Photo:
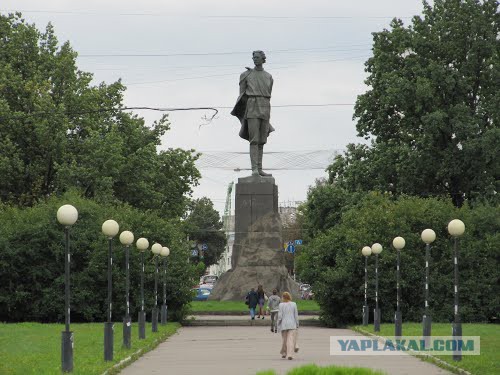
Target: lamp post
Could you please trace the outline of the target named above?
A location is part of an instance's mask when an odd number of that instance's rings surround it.
[[[166,270],[167,266],[166,263],[167,259],[165,259],[169,256],[170,252],[170,251],[168,247],[163,247],[160,254],[163,258],[163,303],[161,309],[161,324],[164,325],[167,323],[167,314],[166,295]]]
[[[117,222],[113,220],[106,220],[102,226],[102,232],[108,239],[108,278],[108,286],[107,309],[107,321],[104,325],[104,357],[105,361],[113,361],[113,325],[111,318],[112,318],[112,265],[113,261],[112,254],[112,239],[119,233],[119,226]]]
[[[153,243],[151,250],[154,255],[155,261],[155,279],[154,302],[154,306],[152,312],[152,332],[158,332],[158,310],[157,305],[158,299],[157,295],[158,285],[158,258],[162,250],[162,245],[157,243],[155,243],[154,245]]]
[[[429,311],[429,270],[430,250],[431,246],[430,245],[436,238],[435,232],[431,229],[425,229],[421,234],[422,241],[426,244],[425,267],[425,300],[424,313],[422,322],[423,332],[423,337],[425,345],[425,348],[429,348],[430,345],[431,329],[432,320]]]
[[[136,243],[136,247],[141,253],[141,309],[139,313],[138,319],[139,333],[139,339],[146,339],[145,330],[145,322],[144,299],[144,254],[145,250],[149,247],[149,241],[145,238],[139,238]]]
[[[401,237],[397,237],[393,239],[393,245],[397,252],[397,309],[395,313],[395,334],[396,338],[400,338],[402,335],[402,317],[400,309],[400,254],[400,250],[404,249],[405,243],[405,239]]]
[[[462,330],[461,321],[459,313],[458,296],[458,277],[459,279],[458,270],[458,239],[465,231],[465,225],[462,221],[458,219],[453,219],[448,225],[448,230],[449,234],[453,237],[454,243],[454,320],[452,330],[452,334],[455,340],[460,340],[462,336]],[[461,361],[462,355],[460,350],[456,350],[453,354],[453,361]]]
[[[370,247],[369,246],[365,246],[362,250],[362,254],[365,258],[365,277],[364,292],[364,296],[363,317],[363,325],[368,325],[369,317],[369,311],[367,301],[367,286],[368,282],[367,271],[367,260],[369,255],[371,255],[372,251]]]
[[[129,302],[130,286],[129,258],[129,252],[131,244],[134,242],[134,236],[132,232],[128,231],[123,231],[119,237],[121,244],[125,246],[125,259],[126,281],[126,313],[123,319],[123,346],[129,350],[131,346],[131,327],[130,306]]]
[[[73,333],[70,329],[70,263],[71,261],[70,256],[69,239],[70,241],[69,233],[69,229],[78,220],[78,211],[73,205],[62,205],[57,212],[57,219],[60,224],[64,225],[65,239],[65,330],[61,334],[61,363],[63,372],[73,372]]]
[[[376,243],[372,245],[371,249],[373,254],[375,254],[375,290],[376,288],[375,294],[375,298],[376,306],[374,312],[374,332],[379,332],[380,330],[380,311],[378,302],[378,256],[382,251],[383,249],[381,244],[377,243]]]

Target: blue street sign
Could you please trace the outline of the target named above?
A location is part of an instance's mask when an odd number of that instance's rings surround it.
[[[300,238],[299,240],[295,240],[295,245],[302,245],[302,241]]]
[[[287,248],[287,252],[292,253],[296,252],[295,251],[295,246],[291,244],[289,244]]]
[[[202,250],[204,251],[208,250],[208,245],[206,244],[202,244]]]

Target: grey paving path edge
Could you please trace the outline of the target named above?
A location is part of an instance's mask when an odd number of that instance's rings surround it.
[[[330,365],[364,367],[385,371],[388,375],[442,375],[451,373],[430,363],[422,361],[410,355],[392,356],[330,356],[329,351],[330,336],[363,336],[349,329],[333,329],[318,327],[301,327],[299,340],[300,350],[292,361],[281,359],[279,352],[281,341],[280,335],[270,332],[269,327],[256,326],[246,327],[184,327],[154,350],[146,354],[121,372],[124,375],[164,374],[185,375],[252,375],[261,370],[273,369],[279,374],[285,374],[288,369],[311,363],[323,366]]]

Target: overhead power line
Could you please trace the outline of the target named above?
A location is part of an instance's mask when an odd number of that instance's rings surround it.
[[[61,114],[69,115],[80,115],[111,112],[135,110],[144,110],[164,112],[179,111],[209,110],[214,111],[216,116],[218,113],[218,109],[229,109],[234,107],[232,106],[214,106],[192,107],[180,107],[164,108],[158,107],[136,106],[129,107],[109,108],[103,108],[94,110],[80,111],[65,111]],[[298,107],[316,107],[339,106],[353,106],[353,103],[325,103],[323,104],[295,104],[273,105],[273,108]],[[62,112],[52,111],[38,111],[34,112],[17,112],[8,116],[0,115],[0,118],[27,117],[32,117],[41,116],[49,114],[60,114]]]
[[[154,12],[104,12],[92,10],[86,11],[68,11],[46,10],[30,10],[26,9],[22,10],[18,9],[0,9],[1,12],[39,13],[41,14],[45,13],[63,15],[80,15],[93,16],[97,15],[108,16],[123,16],[128,17],[132,16],[151,17],[187,18],[214,19],[267,19],[274,20],[278,19],[289,20],[301,19],[320,20],[363,19],[383,19],[404,18],[410,18],[413,16],[400,16],[398,17],[393,15],[389,16],[356,15],[336,16],[308,16],[304,15],[296,16],[274,16],[252,15],[202,15],[170,13]]]
[[[224,55],[250,55],[252,51],[220,51],[218,52],[187,52],[165,53],[98,53],[92,54],[86,53],[82,53],[77,56],[81,57],[166,57],[189,56],[217,56]],[[266,50],[266,53],[285,53],[308,52],[350,52],[364,50],[359,48],[351,48],[354,47],[363,47],[371,46],[371,44],[366,43],[364,44],[356,44],[345,46],[316,47],[314,48],[296,48],[272,50]]]

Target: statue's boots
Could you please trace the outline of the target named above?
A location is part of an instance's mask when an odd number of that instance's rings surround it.
[[[267,173],[262,170],[263,151],[263,149],[264,145],[258,145],[258,173],[259,175],[264,177],[268,176],[272,176],[272,175]]]
[[[257,145],[250,144],[250,157],[252,173],[253,176],[259,176],[258,162],[259,156],[259,146]]]

